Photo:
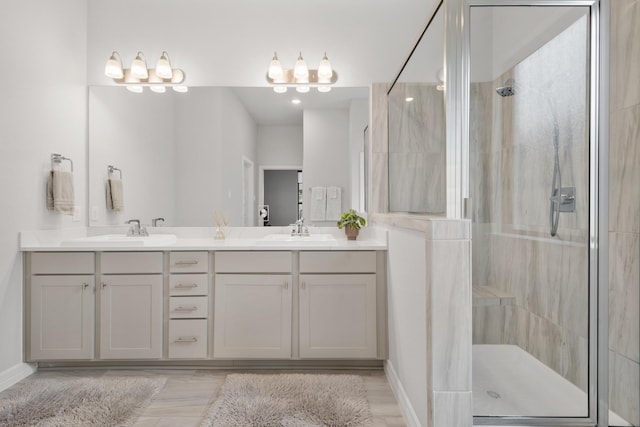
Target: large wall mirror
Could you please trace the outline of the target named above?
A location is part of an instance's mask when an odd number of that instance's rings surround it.
[[[148,225],[153,218],[164,218],[165,226],[213,226],[215,211],[232,226],[287,225],[302,215],[312,225],[335,225],[329,218],[312,220],[305,203],[310,204],[311,187],[340,187],[341,209],[364,209],[360,192],[363,175],[361,159],[364,150],[363,133],[369,118],[369,88],[335,88],[329,93],[313,93],[299,94],[292,90],[285,94],[277,94],[270,88],[191,87],[188,93],[130,93],[122,87],[90,87],[89,108],[89,222],[91,226],[123,224],[128,219],[136,218]],[[124,197],[123,209],[115,210],[107,207],[107,180],[121,178]],[[270,222],[260,217],[260,205],[270,204]],[[293,205],[280,207],[280,200]],[[291,104],[294,98],[301,100],[300,104]],[[292,193],[283,198],[282,192]]]

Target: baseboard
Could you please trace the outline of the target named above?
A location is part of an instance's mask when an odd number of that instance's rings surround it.
[[[37,365],[35,364],[20,363],[0,373],[0,392],[12,386],[27,377],[34,373],[37,369]]]
[[[391,361],[387,360],[384,365],[385,374],[403,415],[405,421],[408,427],[422,427],[419,420],[396,372]]]

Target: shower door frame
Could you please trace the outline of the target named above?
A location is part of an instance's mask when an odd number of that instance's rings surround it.
[[[588,415],[584,417],[551,417],[515,416],[473,417],[474,425],[486,425],[580,427],[589,426],[608,427],[608,198],[608,158],[609,64],[608,57],[609,35],[609,0],[447,0],[445,4],[445,31],[447,66],[447,150],[454,150],[450,158],[458,168],[448,169],[448,173],[455,174],[456,184],[448,188],[448,196],[454,196],[454,203],[448,202],[448,216],[470,219],[469,181],[470,177],[469,161],[470,69],[470,15],[472,7],[537,6],[577,6],[589,8],[589,162],[589,253],[588,380]]]

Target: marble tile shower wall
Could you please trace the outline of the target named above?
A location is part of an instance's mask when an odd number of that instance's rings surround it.
[[[389,97],[389,154],[389,206],[391,211],[402,212],[413,212],[433,214],[444,214],[446,210],[445,169],[445,129],[444,92],[436,90],[436,84],[396,83]]]
[[[611,0],[611,56],[610,117],[609,234],[610,290],[609,312],[610,403],[613,410],[635,425],[640,425],[640,342],[640,190],[640,90],[640,21],[640,0]]]
[[[521,347],[583,390],[587,390],[588,310],[588,166],[587,109],[584,94],[586,83],[586,19],[583,18],[493,82],[473,83],[471,94],[471,156],[472,196],[474,200],[473,253],[473,284],[497,288],[515,297],[515,304],[475,306],[473,310],[473,343],[514,344]],[[549,239],[549,199],[554,163],[554,121],[559,129],[559,155],[564,187],[576,187],[577,201],[576,213],[561,215],[558,237]],[[494,90],[510,78],[514,78],[516,95],[502,98]]]

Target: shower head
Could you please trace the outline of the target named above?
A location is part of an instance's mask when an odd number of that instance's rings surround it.
[[[515,91],[514,87],[516,82],[512,79],[508,79],[505,83],[505,85],[501,87],[496,88],[496,93],[503,97],[506,97],[515,95]]]

